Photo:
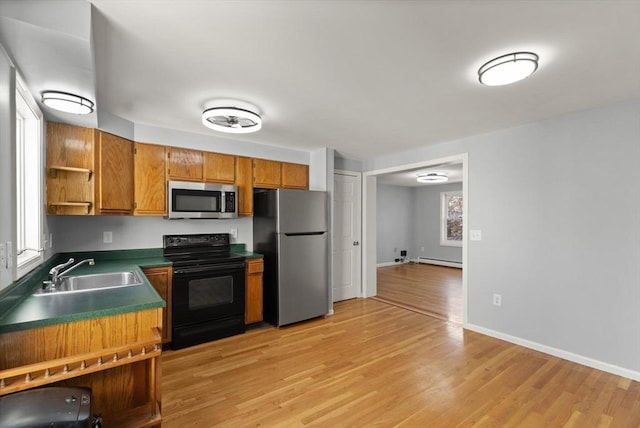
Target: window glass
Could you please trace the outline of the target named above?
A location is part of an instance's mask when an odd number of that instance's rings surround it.
[[[454,246],[461,246],[463,237],[463,203],[462,192],[443,192],[441,195],[441,245]]]

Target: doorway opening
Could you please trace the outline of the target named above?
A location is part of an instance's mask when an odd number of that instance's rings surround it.
[[[460,324],[467,323],[467,277],[466,273],[468,216],[467,202],[468,157],[466,153],[458,155],[364,173],[363,190],[363,296],[380,298],[410,309]],[[451,193],[458,190],[462,196],[462,230],[460,242],[452,244],[442,243],[441,193]],[[416,187],[417,176],[436,171],[453,178],[445,185],[429,185],[429,189]],[[420,225],[427,210],[435,208],[436,214],[430,213],[429,232]]]

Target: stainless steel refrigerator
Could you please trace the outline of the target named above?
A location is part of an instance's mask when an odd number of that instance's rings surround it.
[[[284,189],[254,189],[253,241],[254,251],[264,255],[264,320],[277,326],[285,325],[328,314],[328,298],[329,294],[328,265],[327,192]]]

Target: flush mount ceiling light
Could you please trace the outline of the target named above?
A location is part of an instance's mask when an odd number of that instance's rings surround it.
[[[537,54],[529,52],[515,52],[495,58],[487,62],[478,70],[479,80],[481,83],[489,86],[498,86],[510,84],[526,78],[536,71],[539,58]]]
[[[448,177],[446,174],[438,172],[431,172],[433,173],[420,174],[417,178],[417,182],[424,183],[440,183],[448,181]]]
[[[41,93],[43,104],[50,108],[68,113],[79,114],[88,114],[93,112],[94,108],[94,103],[86,98],[76,95],[64,92],[54,91],[45,91]]]
[[[229,105],[217,106],[206,109],[202,114],[202,123],[209,128],[218,131],[229,133],[249,133],[258,131],[262,125],[262,120],[259,114],[253,111],[255,109],[248,107],[238,107],[231,104]]]

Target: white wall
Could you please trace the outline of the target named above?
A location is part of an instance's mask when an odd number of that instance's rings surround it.
[[[412,207],[414,212],[414,222],[412,226],[412,245],[410,258],[423,257],[430,259],[461,263],[462,261],[462,247],[448,246],[440,245],[441,193],[445,192],[462,191],[462,183],[451,183],[447,184],[413,187]]]
[[[469,241],[466,269],[468,277],[468,322],[470,327],[534,344],[634,378],[640,379],[640,219],[640,101],[636,100],[607,107],[563,116],[533,124],[454,141],[365,162],[365,170],[371,171],[468,152],[468,228],[482,230],[482,241]],[[367,248],[366,267],[375,263],[374,249]],[[492,293],[502,294],[502,307],[492,306]]]
[[[117,216],[49,216],[55,231],[54,240],[58,252],[88,251],[151,248],[159,248],[163,247],[162,236],[166,234],[193,233],[229,233],[232,228],[238,230],[238,238],[232,239],[232,243],[244,243],[252,250],[253,236],[252,218],[216,219],[169,220],[159,217]],[[103,243],[103,231],[111,231],[113,236],[113,242],[109,244]]]
[[[399,258],[401,250],[406,250],[409,257],[416,257],[412,253],[415,217],[414,202],[414,192],[412,188],[377,183],[377,214],[376,228],[377,234],[377,263],[390,263]]]

